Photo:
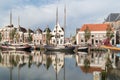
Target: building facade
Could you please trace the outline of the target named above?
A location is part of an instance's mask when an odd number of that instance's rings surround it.
[[[76,37],[76,41],[77,45],[80,45],[88,43],[92,45],[97,45],[102,43],[100,42],[102,42],[107,38],[106,33],[108,31],[106,31],[108,27],[111,27],[107,25],[109,24],[84,24],[77,33]],[[84,37],[85,33],[85,29],[88,28],[89,28],[90,32],[91,32],[90,39],[87,41],[85,41],[85,35]],[[116,44],[116,32],[114,29],[114,36],[110,41],[111,44],[114,45]]]
[[[33,35],[33,43],[36,45],[42,45],[43,43],[43,39],[42,41],[43,37],[42,30],[38,28]]]
[[[52,32],[52,34],[51,43],[55,45],[63,45],[64,43],[64,29],[61,27],[60,26],[58,23],[57,26],[56,24]]]

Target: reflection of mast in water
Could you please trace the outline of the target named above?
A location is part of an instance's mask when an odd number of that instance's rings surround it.
[[[18,66],[18,80],[20,80],[20,66]]]
[[[65,80],[65,54],[64,56],[64,80]]]
[[[12,73],[13,67],[8,68],[10,69],[10,80],[12,80]]]
[[[56,71],[56,80],[57,80],[57,53],[56,55],[56,60],[55,58],[56,64],[56,69],[55,67]]]

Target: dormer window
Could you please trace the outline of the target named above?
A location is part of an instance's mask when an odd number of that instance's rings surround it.
[[[61,32],[61,30],[58,31]]]

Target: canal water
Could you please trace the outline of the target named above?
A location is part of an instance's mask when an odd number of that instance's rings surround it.
[[[53,52],[46,52],[34,51],[30,52],[18,51],[4,51],[0,52],[0,80],[94,80],[94,72],[100,72],[101,70],[100,68],[96,68],[97,65],[98,67],[102,65],[103,67],[102,63],[104,63],[104,59],[106,56],[103,52],[98,54],[98,52],[91,53],[89,56],[88,53],[82,52],[76,53],[70,52],[72,53]],[[91,67],[89,71],[86,71],[84,67],[84,60],[87,56],[88,59],[90,59],[90,64],[94,67]],[[120,78],[119,77],[112,79],[109,76],[108,80],[120,80]],[[114,56],[111,58],[114,60]],[[116,61],[112,61],[114,62]]]

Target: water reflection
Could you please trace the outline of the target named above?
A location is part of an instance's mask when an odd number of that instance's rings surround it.
[[[80,55],[73,53],[75,54],[69,54],[58,52],[47,52],[34,51],[30,52],[16,51],[5,51],[0,53],[0,71],[4,73],[0,73],[0,79],[3,80],[73,80],[73,79],[77,80],[81,79],[82,80],[93,80],[93,75],[94,74],[90,73],[85,74],[87,73],[82,72],[81,68],[79,66],[79,62],[76,60],[79,58],[76,58]],[[76,61],[77,61],[77,65],[76,66]]]

